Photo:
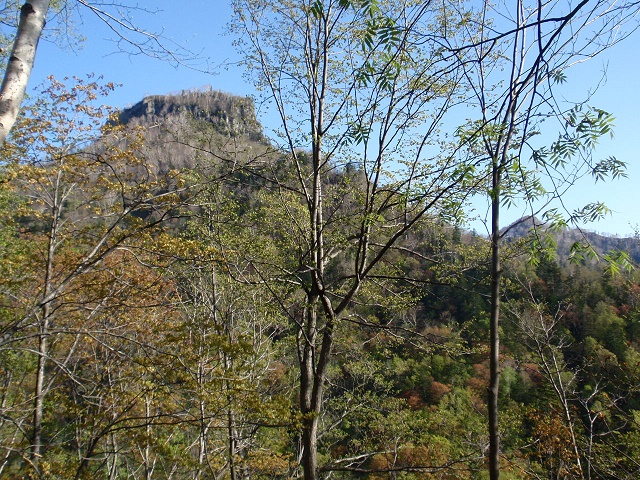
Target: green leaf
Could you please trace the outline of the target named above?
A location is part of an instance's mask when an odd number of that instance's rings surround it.
[[[317,0],[312,3],[310,10],[310,14],[314,17],[312,18],[318,19],[322,18],[323,13],[324,9],[323,1],[321,0]]]

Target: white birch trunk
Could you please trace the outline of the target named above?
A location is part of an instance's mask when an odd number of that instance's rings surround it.
[[[15,123],[17,118],[20,106],[23,100],[27,85],[34,63],[37,46],[45,24],[46,16],[50,6],[50,0],[31,0],[22,6],[19,23],[10,58],[9,59],[0,91],[0,144],[4,143],[9,132]]]

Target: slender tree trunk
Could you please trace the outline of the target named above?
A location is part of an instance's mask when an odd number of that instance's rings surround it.
[[[51,316],[51,301],[46,301],[50,296],[53,289],[54,260],[56,252],[56,245],[58,234],[58,221],[60,217],[59,198],[59,188],[60,176],[58,175],[56,182],[56,186],[51,207],[51,223],[49,234],[43,293],[44,302],[41,306],[41,320],[39,328],[38,345],[38,359],[36,373],[36,382],[34,395],[33,418],[33,429],[31,443],[31,461],[36,467],[42,454],[42,427],[44,407],[44,397],[46,393],[45,384],[45,374],[48,352],[48,339]]]
[[[207,443],[208,429],[206,409],[206,403],[204,397],[206,369],[205,365],[206,359],[205,352],[203,346],[206,339],[206,334],[205,327],[201,327],[199,340],[200,344],[198,348],[199,352],[198,370],[196,379],[197,383],[197,392],[199,400],[199,423],[198,446],[198,459],[193,474],[194,479],[200,478],[206,462],[207,452]]]
[[[46,362],[46,358],[48,351],[47,333],[49,328],[49,308],[47,303],[43,309],[43,317],[38,342],[38,358],[36,374],[36,382],[34,396],[33,425],[33,429],[31,445],[31,461],[36,466],[41,456],[42,446],[42,427],[44,404],[44,398],[45,390],[44,386]]]
[[[236,457],[238,453],[238,435],[235,412],[233,408],[234,402],[232,387],[228,378],[225,382],[227,393],[227,401],[228,405],[227,414],[228,455],[229,464],[230,480],[238,480],[238,470],[236,462]],[[224,358],[226,376],[232,375],[233,363],[231,355],[223,352]],[[235,340],[232,336],[231,327],[228,323],[224,326],[227,330],[227,337],[230,344]]]
[[[151,419],[151,400],[149,396],[145,396],[145,412],[147,421],[146,430],[146,435],[144,453],[144,466],[145,470],[144,475],[145,480],[151,480],[153,476],[153,472],[155,467],[155,458],[153,461],[151,458],[151,445],[152,431],[150,423]]]
[[[207,435],[206,408],[204,400],[200,398],[199,403],[199,411],[200,419],[199,417],[200,428],[198,442],[198,460],[193,477],[195,479],[199,479],[206,461],[207,449]],[[202,393],[202,389],[200,389],[199,394],[201,397]],[[197,380],[200,384],[200,379]]]
[[[581,460],[581,456],[577,438],[574,427],[574,422],[571,413],[571,406],[569,400],[566,396],[563,386],[563,382],[560,370],[558,366],[555,358],[553,358],[558,380],[558,386],[562,388],[562,391],[557,392],[562,404],[565,421],[569,430],[572,446],[576,460],[576,465],[581,479],[582,478],[587,479],[591,476],[584,471]]]
[[[238,475],[236,462],[237,444],[237,435],[235,414],[233,410],[229,408],[228,415],[228,443],[229,441],[228,450],[230,470],[230,480],[238,480]]]
[[[9,463],[9,460],[13,451],[13,445],[15,444],[17,436],[20,431],[17,427],[9,441],[7,436],[4,440],[4,447],[6,448],[6,452],[0,464],[0,479],[5,468]],[[9,386],[12,384],[13,374],[10,370],[5,373],[5,378],[3,383],[2,396],[2,400],[0,403],[0,411],[6,412],[7,408],[7,393],[9,390]],[[0,421],[0,428],[4,430],[6,421],[3,417]]]
[[[225,385],[228,406],[227,415],[228,456],[230,480],[238,480],[239,476],[236,460],[238,452],[238,435],[235,412],[233,407],[235,403],[233,388],[231,382],[226,378]],[[232,317],[226,318],[222,317],[218,319],[218,299],[219,293],[217,279],[215,270],[211,271],[211,282],[213,289],[214,313],[216,316],[216,325],[222,320],[225,333],[229,345],[234,344],[237,340],[234,328]],[[224,361],[225,377],[233,377],[234,373],[233,356],[226,352],[222,351]]]
[[[562,357],[558,358],[559,353],[553,349],[551,329],[545,328],[542,313],[539,313],[540,329],[543,333],[538,338],[534,333],[530,334],[536,346],[538,356],[540,360],[540,367],[547,377],[562,407],[565,422],[569,430],[573,450],[576,460],[576,464],[580,478],[589,479],[590,475],[589,467],[585,470],[582,465],[580,450],[576,433],[574,427],[574,420],[571,411],[570,392],[567,386],[571,381],[565,380],[567,371],[564,367]],[[590,449],[591,443],[591,439],[586,447]],[[590,450],[589,450],[586,458],[590,458]],[[594,430],[590,428],[589,430],[590,434]]]
[[[22,6],[19,23],[11,54],[9,59],[0,91],[0,144],[4,143],[9,132],[15,123],[26,89],[35,59],[37,46],[45,24],[46,16],[50,6],[50,0],[31,0]]]
[[[499,368],[499,328],[501,268],[500,255],[500,231],[499,227],[501,170],[497,159],[493,159],[492,172],[492,196],[491,203],[492,207],[491,228],[491,294],[490,299],[491,303],[490,310],[490,380],[488,392],[489,436],[490,440],[489,461],[490,480],[499,480],[499,459],[500,447],[499,436],[498,403],[500,373]]]
[[[107,442],[107,447],[111,442],[111,450],[113,454],[108,456],[107,463],[109,474],[109,480],[114,480],[117,478],[118,468],[118,443],[116,435],[113,433],[109,434],[110,441]],[[109,465],[109,458],[111,463]]]
[[[0,465],[0,478],[4,478],[2,476],[5,468],[9,463],[10,457],[13,452],[13,448],[6,448],[6,452],[3,459]],[[13,434],[10,440],[8,442],[5,438],[5,445],[11,446],[15,445],[18,434],[20,433],[18,429],[16,429]]]

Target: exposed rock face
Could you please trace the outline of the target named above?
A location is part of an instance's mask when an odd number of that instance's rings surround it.
[[[236,96],[222,92],[208,89],[209,90],[194,90],[184,91],[176,95],[156,95],[147,97],[133,106],[122,111],[119,117],[120,123],[151,125],[159,123],[163,123],[172,118],[190,118],[197,120],[209,122],[220,134],[230,137],[234,137],[244,135],[254,141],[263,141],[262,129],[256,118],[254,102],[251,98]]]

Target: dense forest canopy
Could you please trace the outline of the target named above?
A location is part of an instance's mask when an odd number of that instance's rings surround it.
[[[627,4],[611,10],[606,2],[520,7],[492,23],[499,6],[452,3],[332,0],[307,2],[235,1],[236,31],[249,73],[282,120],[277,138],[265,137],[251,99],[206,89],[148,97],[122,112],[104,106],[114,85],[92,77],[48,81],[26,102],[0,154],[0,475],[4,478],[305,478],[433,479],[438,478],[636,478],[640,472],[640,313],[639,240],[602,237],[574,228],[607,212],[598,200],[566,213],[554,205],[577,178],[592,175],[598,182],[624,175],[623,161],[592,158],[593,147],[612,130],[612,115],[591,105],[564,105],[553,95],[572,62],[599,53],[613,41],[607,33],[632,12]],[[493,206],[488,238],[465,228],[470,199],[483,196]],[[533,216],[502,226],[500,212],[518,201],[530,205]],[[538,146],[538,134],[548,124],[554,124],[550,144]]]

